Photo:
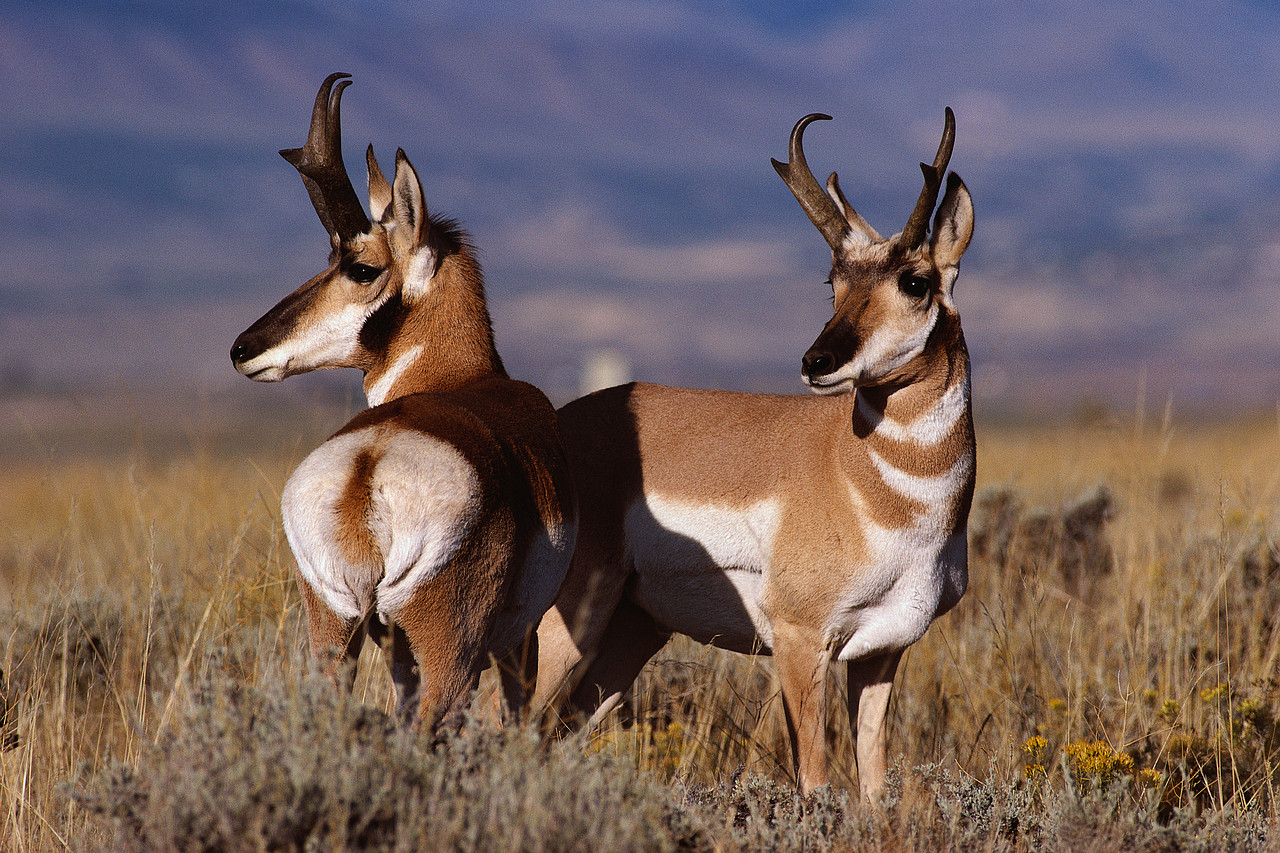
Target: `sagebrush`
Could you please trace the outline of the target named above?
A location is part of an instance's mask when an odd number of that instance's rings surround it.
[[[70,849],[723,849],[1213,849],[1261,850],[1274,843],[1280,716],[1280,634],[1275,625],[1280,603],[1280,434],[1274,421],[1182,426],[1172,416],[1158,427],[1109,423],[1016,428],[979,424],[979,494],[971,527],[971,587],[963,602],[906,654],[892,710],[890,753],[899,757],[889,798],[877,809],[848,800],[856,778],[848,727],[832,713],[833,789],[802,800],[792,788],[786,736],[770,662],[676,641],[646,669],[627,703],[594,736],[545,741],[527,728],[496,732],[477,719],[438,745],[389,724],[391,694],[382,668],[365,659],[354,697],[340,697],[310,671],[289,553],[278,524],[279,486],[310,445],[308,436],[243,452],[194,444],[148,455],[145,445],[63,461],[56,452],[7,466],[0,478],[0,771],[0,848],[33,851]]]

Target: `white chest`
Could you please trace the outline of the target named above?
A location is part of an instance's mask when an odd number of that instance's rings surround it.
[[[959,600],[967,584],[967,544],[964,532],[944,536],[928,535],[914,528],[890,532],[870,524],[867,530],[870,554],[865,570],[854,576],[845,593],[835,604],[826,628],[827,645],[837,660],[855,660],[886,651],[904,649],[920,638],[935,618],[948,610]]]
[[[887,487],[924,508],[907,526],[890,529],[874,523],[867,512],[860,513],[866,551],[864,569],[853,576],[827,622],[827,642],[838,660],[854,660],[884,651],[905,648],[919,639],[932,621],[955,605],[967,586],[967,542],[964,528],[953,532],[953,512],[973,473],[973,456],[962,453],[950,470],[936,477],[923,477],[905,473],[871,451],[870,458]],[[854,485],[849,488],[855,507],[866,504]]]

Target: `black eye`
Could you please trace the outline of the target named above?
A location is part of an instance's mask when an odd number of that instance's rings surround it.
[[[357,263],[351,265],[347,273],[348,277],[354,281],[361,284],[367,284],[373,282],[382,274],[382,270],[365,264]]]
[[[928,294],[931,284],[929,278],[910,272],[904,272],[899,279],[899,288],[907,296],[914,299],[920,299]]]

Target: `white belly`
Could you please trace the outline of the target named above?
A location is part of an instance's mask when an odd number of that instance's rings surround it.
[[[638,578],[632,593],[638,604],[669,629],[718,646],[744,652],[769,650],[773,634],[759,602],[780,519],[780,504],[771,499],[740,507],[696,504],[649,494],[629,507],[625,521],[628,556]]]
[[[739,652],[770,652],[774,634],[762,607],[762,597],[771,574],[783,507],[774,499],[738,507],[698,504],[650,495],[630,506],[625,519],[627,557],[635,572],[634,600],[664,626],[702,641]],[[833,659],[854,660],[885,651],[904,649],[920,638],[935,618],[957,603],[967,584],[967,545],[964,530],[954,534],[945,529],[946,505],[916,519],[912,526],[895,531],[879,527],[865,517],[849,520],[862,531],[860,552],[833,556],[828,569],[849,578],[844,592],[814,616],[817,625],[825,625],[826,644]]]

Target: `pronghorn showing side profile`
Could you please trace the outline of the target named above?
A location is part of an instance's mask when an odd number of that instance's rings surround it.
[[[970,405],[969,360],[953,295],[959,261],[972,236],[973,207],[966,186],[952,173],[927,234],[952,149],[955,119],[948,108],[942,141],[933,165],[922,164],[925,185],[903,231],[885,240],[848,204],[833,173],[824,193],[803,159],[802,134],[818,113],[799,120],[791,134],[789,162],[773,164],[832,249],[833,316],[802,360],[803,380],[818,396],[770,396],[633,384],[607,389],[567,404],[559,413],[581,502],[578,545],[566,583],[541,625],[537,708],[566,698],[594,724],[616,705],[648,659],[676,632],[736,652],[774,655],[799,784],[805,793],[826,782],[826,685],[829,662],[845,661],[861,793],[871,799],[883,786],[886,757],[886,713],[900,654],[959,601],[967,585],[966,526],[974,485],[975,443]]]
[[[496,350],[479,266],[466,234],[453,222],[428,214],[418,177],[402,150],[397,152],[394,180],[388,184],[369,147],[367,154],[371,219],[365,214],[341,160],[340,99],[349,75],[335,73],[325,80],[315,102],[306,146],[280,152],[299,171],[332,244],[327,268],[289,295],[237,338],[230,355],[238,372],[262,382],[321,368],[354,367],[364,371],[364,390],[370,406],[300,463],[283,490],[282,514],[307,615],[311,649],[340,682],[345,659],[348,687],[365,635],[389,644],[389,663],[401,716],[433,726],[455,724],[491,655],[507,659],[502,678],[509,703],[519,705],[537,655],[523,644],[553,600],[567,570],[576,535],[576,503],[553,407],[536,387],[509,378]]]

